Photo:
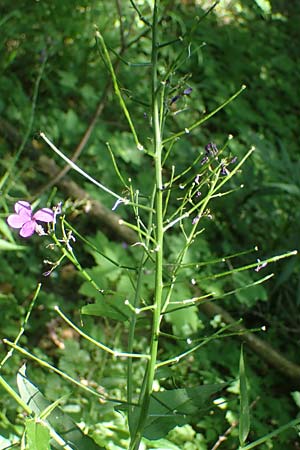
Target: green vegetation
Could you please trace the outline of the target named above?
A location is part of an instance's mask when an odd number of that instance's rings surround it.
[[[252,0],[210,2],[191,0],[147,0],[18,2],[17,6],[5,0],[1,6],[0,171],[0,301],[2,316],[0,324],[0,449],[160,449],[167,450],[296,449],[299,444],[300,402],[299,322],[299,231],[300,165],[298,155],[299,56],[298,52],[300,8],[297,2]],[[28,203],[18,204],[15,218],[6,223],[18,201],[29,202],[35,212],[23,212]],[[15,220],[27,224],[22,236],[11,226]],[[45,235],[32,232],[42,222]]]

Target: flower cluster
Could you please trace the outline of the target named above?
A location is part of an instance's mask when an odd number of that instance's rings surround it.
[[[43,208],[37,211],[33,215],[31,204],[25,201],[17,201],[14,206],[15,213],[8,216],[7,221],[9,226],[16,229],[20,229],[19,233],[21,237],[26,238],[32,236],[35,231],[39,234],[45,234],[42,226],[37,223],[42,222],[48,223],[53,222],[55,217],[54,213],[51,209],[47,208]]]

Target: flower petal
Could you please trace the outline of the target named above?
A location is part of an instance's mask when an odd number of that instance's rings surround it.
[[[22,226],[31,219],[26,216],[21,215],[17,214],[13,214],[9,216],[8,215],[7,222],[10,227],[18,229],[22,227]]]
[[[47,208],[42,208],[35,213],[32,218],[35,220],[41,221],[44,222],[52,222],[54,219],[54,213],[51,209]]]
[[[34,233],[36,224],[35,220],[31,220],[27,222],[22,226],[22,227],[20,231],[20,236],[25,238],[29,237]]]
[[[16,213],[23,216],[27,216],[27,217],[31,218],[32,214],[32,209],[30,203],[25,201],[19,201],[15,203],[14,208]]]

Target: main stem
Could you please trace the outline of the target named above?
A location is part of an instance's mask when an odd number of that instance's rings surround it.
[[[155,221],[156,229],[156,261],[155,284],[155,290],[153,318],[150,347],[150,360],[147,367],[140,402],[139,414],[137,420],[136,430],[131,442],[130,450],[138,450],[143,434],[149,410],[150,399],[153,389],[153,385],[155,374],[155,368],[157,359],[158,343],[158,338],[160,326],[160,320],[162,304],[163,278],[163,200],[161,156],[162,150],[162,143],[159,108],[159,89],[157,73],[158,49],[158,41],[157,37],[158,27],[158,16],[159,0],[155,0],[153,8],[152,37],[152,112],[153,134],[153,145],[155,165],[155,180],[156,186],[155,205],[156,217]]]

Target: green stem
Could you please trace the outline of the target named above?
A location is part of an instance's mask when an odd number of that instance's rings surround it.
[[[206,115],[202,118],[197,121],[188,128],[177,133],[167,138],[163,141],[163,145],[186,134],[189,133],[195,128],[199,126],[205,122],[221,110],[223,109],[231,102],[237,97],[246,89],[246,85],[242,85],[242,87],[235,93],[220,105],[211,112]]]
[[[55,310],[66,323],[78,333],[78,334],[91,343],[102,350],[110,354],[115,357],[134,358],[144,358],[149,359],[149,355],[145,354],[136,353],[128,352],[122,352],[115,350],[112,349],[99,341],[98,341],[94,339],[90,336],[85,333],[79,328],[69,319],[67,317],[60,309],[58,306],[53,307]]]
[[[139,415],[135,432],[132,437],[130,445],[130,450],[138,450],[143,434],[147,419],[155,374],[158,348],[158,338],[160,326],[160,320],[162,304],[163,280],[163,240],[164,236],[163,225],[163,203],[162,162],[161,160],[162,146],[159,105],[159,94],[157,74],[158,50],[158,42],[157,38],[158,26],[158,16],[159,0],[155,0],[153,8],[152,41],[152,109],[153,131],[156,190],[155,198],[156,204],[156,255],[155,288],[153,318],[150,347],[150,360],[147,367],[143,386],[140,401]]]
[[[103,394],[101,394],[94,389],[78,381],[57,368],[46,361],[41,359],[29,352],[23,348],[6,339],[3,339],[3,343],[11,347],[26,357],[36,362],[41,366],[49,370],[58,374],[62,378],[73,384],[83,390],[103,401],[109,401],[127,405],[127,402],[116,398],[109,397]],[[31,411],[27,411],[22,403],[22,399],[19,400],[18,396],[10,387],[1,376],[0,378],[0,386],[7,390],[20,405],[24,408],[26,412],[31,413]]]
[[[22,336],[25,331],[25,328],[29,319],[30,315],[32,311],[36,300],[39,294],[41,287],[41,283],[39,283],[37,287],[34,295],[30,304],[26,315],[21,326],[18,334],[14,341],[14,344],[18,344],[18,343]],[[0,363],[0,371],[4,365],[10,357],[11,357],[13,353],[13,349],[10,349]]]
[[[139,308],[140,304],[140,300],[143,278],[143,268],[145,265],[148,258],[148,254],[145,250],[142,255],[138,272],[138,277],[136,285],[135,294],[133,305],[134,309]],[[127,373],[127,396],[128,404],[131,405],[133,404],[133,360],[130,358],[128,358]],[[133,314],[130,319],[130,324],[128,342],[128,352],[132,353],[133,352],[135,337],[135,332],[137,320],[137,314]],[[148,237],[145,242],[146,249],[149,245],[150,237],[153,224],[153,215],[150,211],[148,219]],[[129,406],[128,411],[128,420],[130,429],[132,429],[134,418],[133,419],[134,409],[132,406]],[[155,186],[151,198],[151,209],[153,209],[153,205],[155,200]],[[152,306],[147,308],[151,308],[153,305]]]
[[[127,120],[129,125],[136,144],[138,149],[139,150],[143,150],[143,147],[139,141],[135,128],[125,102],[122,95],[121,91],[119,87],[117,79],[113,65],[111,61],[109,53],[102,35],[99,30],[96,30],[96,42],[100,44],[100,49],[103,55],[105,63],[110,73],[113,83],[115,93],[119,100],[120,105]]]
[[[238,450],[249,450],[254,448],[264,443],[268,440],[273,438],[277,436],[281,433],[290,428],[297,426],[300,422],[300,418],[297,418],[280,427],[272,432],[257,440],[256,441],[244,446],[240,446]]]
[[[5,380],[1,375],[0,378],[0,385],[23,409],[26,413],[30,415],[33,413],[32,410],[22,399],[14,390]]]

